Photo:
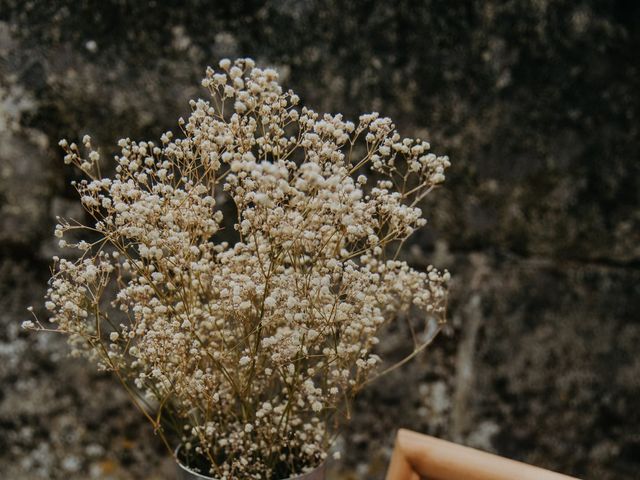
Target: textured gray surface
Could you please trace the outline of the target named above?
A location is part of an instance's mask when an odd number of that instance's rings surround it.
[[[285,82],[316,110],[342,111],[349,116],[374,109],[393,117],[406,135],[428,137],[437,152],[449,152],[454,164],[446,185],[424,203],[431,227],[416,238],[408,258],[419,265],[429,261],[454,273],[449,327],[427,354],[364,392],[342,441],[345,448],[339,474],[345,478],[381,478],[388,459],[395,427],[406,426],[588,479],[632,479],[640,469],[640,363],[637,354],[640,337],[640,193],[638,64],[640,8],[633,2],[568,1],[454,2],[384,2],[294,1],[196,2],[175,8],[172,2],[31,2],[0,0],[0,471],[7,479],[172,478],[174,470],[149,428],[137,416],[113,381],[66,355],[64,344],[58,338],[29,336],[18,329],[29,303],[39,309],[48,273],[48,259],[55,251],[52,232],[55,215],[78,216],[77,202],[67,184],[77,174],[62,165],[57,139],[90,136],[108,153],[118,137],[156,138],[187,111],[187,98],[205,94],[198,85],[205,66],[224,56],[248,55],[285,73]],[[401,339],[392,334],[382,347],[392,352],[401,347]]]

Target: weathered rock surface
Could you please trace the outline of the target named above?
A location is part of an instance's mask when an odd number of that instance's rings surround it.
[[[396,120],[403,134],[428,138],[436,151],[450,154],[454,165],[445,186],[424,202],[431,228],[416,237],[408,258],[414,263],[449,267],[454,276],[449,327],[427,354],[368,389],[357,402],[354,419],[342,439],[346,458],[338,467],[343,478],[382,478],[392,443],[392,430],[405,426],[585,478],[632,479],[640,469],[640,363],[637,354],[640,337],[640,135],[639,6],[632,2],[550,0],[467,2],[388,2],[292,1],[194,2],[178,7],[172,2],[49,2],[0,0],[0,473],[10,479],[172,478],[172,465],[112,380],[69,357],[61,338],[27,335],[18,329],[28,304],[39,308],[46,283],[55,215],[78,215],[77,204],[68,183],[77,174],[62,164],[57,142],[60,137],[76,140],[88,132],[104,152],[111,152],[118,137],[156,138],[187,111],[187,99],[206,93],[198,85],[205,66],[224,56],[252,56],[261,64],[279,67],[286,83],[316,110],[340,111],[349,116],[376,109]],[[401,337],[392,334],[385,348],[400,349]]]

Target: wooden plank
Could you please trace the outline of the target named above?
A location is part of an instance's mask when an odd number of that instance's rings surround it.
[[[576,480],[575,478],[460,445],[408,430],[402,429],[398,431],[392,458],[387,473],[386,480],[418,480],[422,478],[431,480]]]

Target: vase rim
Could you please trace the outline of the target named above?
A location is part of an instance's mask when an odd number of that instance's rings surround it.
[[[179,468],[196,478],[201,479],[212,480],[215,478],[210,476],[206,476],[192,470],[187,466],[182,463],[179,459],[179,452],[182,447],[182,444],[177,446],[174,452],[174,456],[177,464]]]
[[[181,463],[178,456],[180,450],[182,446],[182,443],[175,449],[174,453],[175,459],[177,464],[180,469],[197,479],[214,480],[214,477],[204,475],[199,473],[192,470],[187,466]],[[325,460],[309,472],[302,474],[286,478],[281,480],[304,480],[308,478],[311,479],[311,475],[319,473],[323,474],[326,467],[326,460]],[[322,477],[317,478],[324,478],[324,476],[320,476]]]

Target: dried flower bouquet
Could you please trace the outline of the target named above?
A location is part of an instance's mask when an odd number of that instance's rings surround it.
[[[349,415],[351,399],[365,384],[386,371],[374,351],[383,326],[409,313],[423,323],[444,321],[447,273],[429,267],[426,272],[415,270],[397,258],[406,238],[426,223],[417,205],[426,194],[443,181],[449,158],[432,154],[428,142],[399,137],[391,120],[374,113],[361,116],[357,124],[343,120],[342,115],[321,115],[299,105],[298,95],[282,89],[275,70],[256,68],[252,59],[221,60],[219,72],[209,68],[202,83],[211,99],[192,101],[189,120],[179,119],[180,137],[165,133],[159,143],[121,140],[114,173],[109,179],[100,174],[100,158],[87,136],[83,141],[86,151],[62,140],[66,163],[73,163],[89,177],[74,184],[92,221],[88,225],[60,219],[55,232],[62,247],[75,247],[80,252],[69,259],[56,258],[46,304],[53,327],[47,327],[36,318],[25,327],[67,334],[74,353],[86,355],[115,375],[170,450],[181,442],[184,461],[217,478],[281,478],[314,467],[323,460],[341,422]],[[430,339],[412,330],[415,345],[408,359],[424,348]]]

